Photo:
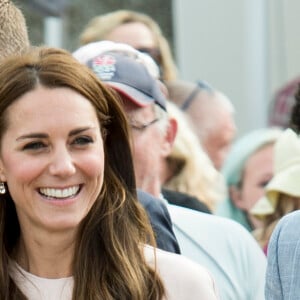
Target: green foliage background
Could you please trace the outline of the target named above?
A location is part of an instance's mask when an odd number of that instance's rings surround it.
[[[63,24],[63,48],[72,51],[76,49],[79,46],[78,37],[81,32],[90,19],[97,15],[103,14],[114,10],[123,9],[127,9],[146,13],[156,20],[161,27],[164,34],[173,46],[172,13],[172,0],[70,0],[66,9],[62,14]],[[20,0],[12,0],[23,11],[28,25],[30,40],[33,45],[38,45],[43,44],[44,24],[44,18],[47,17],[40,12],[36,11],[29,5]]]

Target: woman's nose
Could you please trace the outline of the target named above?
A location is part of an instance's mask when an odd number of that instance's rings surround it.
[[[61,148],[55,150],[53,153],[51,162],[49,168],[50,174],[56,176],[67,177],[73,175],[76,171],[72,156],[71,155],[67,148],[68,147],[59,147]]]

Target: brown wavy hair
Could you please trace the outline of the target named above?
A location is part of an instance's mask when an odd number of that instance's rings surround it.
[[[7,127],[6,111],[14,101],[23,95],[39,86],[50,88],[68,87],[88,99],[95,109],[101,126],[104,140],[105,163],[104,180],[101,192],[90,211],[80,224],[75,243],[75,252],[72,266],[74,281],[73,300],[128,299],[128,300],[161,299],[164,294],[164,288],[155,268],[151,268],[146,262],[143,251],[143,244],[150,241],[154,241],[152,230],[147,217],[144,211],[137,200],[135,183],[129,138],[129,131],[125,116],[118,102],[111,92],[102,84],[88,68],[82,65],[73,58],[70,53],[60,49],[41,47],[37,47],[22,55],[15,56],[0,63],[0,141]],[[20,237],[20,227],[13,201],[8,190],[5,194],[0,196],[0,299],[26,299],[9,274],[8,270],[9,260],[13,256],[13,252]]]

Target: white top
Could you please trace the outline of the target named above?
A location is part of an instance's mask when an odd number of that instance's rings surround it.
[[[160,275],[164,283],[167,295],[166,300],[185,300],[198,299],[213,300],[218,299],[216,288],[213,279],[206,269],[201,266],[182,256],[157,249],[156,248],[157,267]],[[58,279],[48,279],[39,277],[27,272],[14,262],[11,262],[10,272],[17,285],[29,300],[70,300],[72,297],[73,281],[73,277],[62,278]],[[153,266],[154,259],[153,252],[153,248],[149,246],[145,246],[145,255],[148,263]]]
[[[177,206],[168,204],[168,208],[173,224],[174,232],[177,238],[182,254],[183,255],[200,264],[210,271],[217,285],[221,300],[264,300],[264,289],[266,270],[266,258],[258,244],[253,237],[243,226],[232,220],[208,214]]]
[[[39,277],[27,272],[23,269],[16,263],[12,261],[10,268],[10,273],[14,280],[17,285],[28,299],[29,300],[66,300],[72,299],[73,277],[69,277],[56,279],[51,279]]]

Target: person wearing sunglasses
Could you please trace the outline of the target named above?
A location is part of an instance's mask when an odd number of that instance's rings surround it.
[[[97,16],[90,20],[84,29],[80,36],[80,44],[83,45],[93,42],[104,40],[108,40],[116,42],[128,44],[138,50],[151,56],[159,67],[161,79],[165,81],[175,79],[177,76],[177,70],[169,44],[160,27],[156,21],[146,14],[129,10],[118,10],[109,13]]]
[[[221,170],[223,164],[229,151],[237,132],[234,116],[235,109],[229,98],[224,94],[214,88],[205,81],[192,82],[181,80],[174,80],[166,83],[168,89],[170,100],[179,106],[188,116],[191,121],[194,130],[203,148],[210,158],[217,170]]]

